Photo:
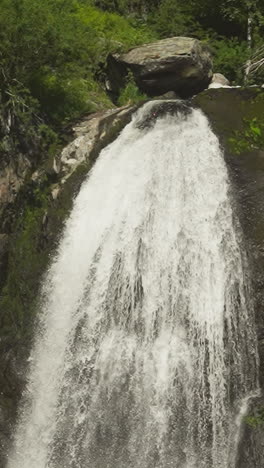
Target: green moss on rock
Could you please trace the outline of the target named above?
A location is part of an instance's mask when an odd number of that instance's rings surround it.
[[[254,87],[250,88],[227,88],[211,89],[197,96],[193,100],[194,104],[201,108],[209,118],[213,128],[219,136],[224,147],[232,153],[237,155],[264,148],[264,90],[261,88]]]
[[[247,251],[249,262],[248,275],[252,281],[252,288],[251,293],[255,311],[257,333],[260,362],[259,375],[261,388],[264,389],[264,287],[264,150],[264,90],[260,88],[229,88],[211,89],[195,97],[193,101],[208,117],[214,131],[219,137],[231,182],[230,189],[231,195],[235,201],[233,206],[239,218],[243,233],[241,240],[243,249]],[[249,411],[244,420],[238,454],[237,466],[241,468],[252,468],[264,466],[264,452],[263,448],[264,428],[264,405],[263,398],[253,398],[249,405]]]
[[[248,426],[252,428],[256,428],[264,425],[264,407],[258,407],[260,408],[255,408],[255,410],[245,417],[245,422]]]

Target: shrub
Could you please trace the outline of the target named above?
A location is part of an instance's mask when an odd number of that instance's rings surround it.
[[[121,106],[133,104],[143,101],[147,99],[147,96],[143,93],[141,92],[137,86],[134,78],[132,72],[130,72],[127,78],[127,82],[126,86],[122,89],[118,100],[118,104]]]
[[[240,41],[236,38],[229,39],[222,37],[220,38],[214,39],[209,42],[213,53],[214,59],[214,71],[217,72],[222,73],[234,84],[242,84],[244,77],[244,65],[249,57],[249,53],[246,41]]]

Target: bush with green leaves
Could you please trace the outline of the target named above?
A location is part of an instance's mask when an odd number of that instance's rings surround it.
[[[195,20],[188,7],[188,4],[183,2],[180,0],[162,0],[159,5],[157,9],[152,12],[149,17],[149,22],[157,34],[162,38],[177,36],[186,36],[191,35],[193,31],[197,29],[197,25]]]
[[[121,106],[135,104],[142,101],[147,100],[147,96],[139,90],[132,73],[130,71],[127,78],[127,82],[126,86],[122,89],[118,100],[118,104]]]
[[[243,84],[244,77],[245,73],[245,64],[249,57],[250,52],[249,52],[246,41],[240,41],[236,38],[229,39],[227,38],[222,37],[211,40],[207,43],[209,44],[213,55],[214,67],[215,72],[224,74],[233,84]]]
[[[104,12],[93,6],[90,2],[79,0],[19,0],[1,0],[0,19],[0,54],[1,92],[2,96],[14,80],[19,81],[32,95],[40,103],[40,111],[52,125],[57,125],[73,119],[86,112],[91,112],[99,108],[108,107],[112,105],[98,79],[100,68],[104,63],[109,52],[121,50],[152,40],[153,36],[144,25],[134,26],[133,22],[115,13]]]
[[[223,0],[216,3],[212,0],[189,0],[154,0],[150,2],[145,0],[0,0],[0,92],[2,102],[6,99],[5,94],[14,82],[20,83],[39,103],[39,111],[49,124],[56,127],[82,114],[113,105],[104,90],[104,67],[108,53],[125,51],[135,46],[170,36],[185,35],[207,40],[214,53],[215,71],[220,71],[235,83],[241,83],[243,79],[243,66],[248,59],[249,51],[247,40],[248,0],[231,0],[227,3]],[[264,21],[264,7],[260,0],[251,0],[251,4],[253,48],[263,35]],[[125,91],[133,94],[132,89]]]

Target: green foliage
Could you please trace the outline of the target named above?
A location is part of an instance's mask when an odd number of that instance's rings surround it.
[[[259,0],[234,0],[214,2],[210,0],[201,0],[198,5],[197,0],[156,0],[150,3],[144,0],[1,0],[0,17],[0,98],[2,102],[10,100],[8,94],[15,84],[18,103],[19,97],[18,85],[37,101],[31,104],[49,123],[55,127],[79,116],[112,105],[103,88],[103,68],[109,52],[125,51],[134,46],[160,38],[177,35],[191,35],[210,42],[215,56],[215,70],[222,72],[235,83],[241,83],[243,78],[243,66],[249,55],[246,42],[247,34],[246,30],[248,14],[252,17],[254,31],[253,38],[255,44],[262,36],[264,25],[264,7]]]
[[[233,136],[229,139],[229,143],[232,150],[235,154],[240,154],[245,151],[263,147],[264,141],[264,122],[263,118],[261,119],[255,117],[252,119],[244,119],[244,123],[245,129],[243,132],[236,131]]]
[[[39,111],[52,124],[58,125],[88,112],[112,105],[96,78],[99,74],[100,69],[110,51],[122,50],[141,43],[150,41],[154,36],[146,27],[138,22],[132,22],[125,18],[113,13],[103,12],[92,6],[90,2],[74,0],[19,0],[1,0],[0,19],[0,72],[2,77],[1,90],[2,100],[5,100],[8,90],[14,81],[19,82],[23,88],[27,89],[39,104]]]
[[[255,410],[253,414],[250,415],[245,418],[245,423],[249,426],[253,428],[256,428],[263,425],[264,423],[264,408],[262,407],[261,407],[256,410]]]
[[[258,144],[259,140],[262,136],[264,128],[264,123],[262,122],[258,122],[258,120],[259,119],[255,118],[250,121],[249,124],[249,129],[246,133],[246,137],[247,136],[252,139],[254,143]]]
[[[138,15],[143,16],[147,14],[151,9],[159,4],[159,0],[153,0],[150,2],[147,0],[93,0],[93,4],[103,10],[117,12],[120,14],[133,16]]]
[[[60,121],[65,122],[69,119],[78,117],[81,113],[90,112],[97,108],[92,104],[90,92],[90,84],[95,85],[93,81],[84,80],[76,78],[70,79],[65,78],[63,75],[51,73],[47,74],[43,73],[32,78],[31,87],[32,91],[37,98],[43,111],[48,117],[52,116],[52,120],[59,123]]]
[[[135,104],[142,101],[147,100],[147,96],[139,90],[137,86],[132,73],[129,73],[128,76],[126,85],[121,92],[118,100],[118,104],[121,106]]]
[[[84,6],[79,8],[78,17],[83,23],[87,27],[96,33],[99,39],[99,44],[96,45],[102,55],[99,59],[102,61],[110,51],[121,50],[125,50],[128,48],[153,40],[155,37],[151,31],[147,28],[145,24],[134,19],[128,19],[115,13],[103,12],[93,7]]]
[[[9,266],[9,274],[7,283],[2,292],[0,299],[0,307],[1,313],[0,317],[1,335],[8,336],[13,333],[17,338],[30,332],[29,324],[32,320],[32,315],[35,303],[36,293],[36,280],[44,270],[47,260],[45,253],[40,244],[43,218],[47,208],[47,197],[44,190],[40,192],[37,188],[32,197],[33,203],[28,203],[24,210],[23,214],[18,219],[10,253]]]
[[[180,0],[162,0],[157,9],[150,16],[149,20],[151,23],[154,30],[158,33],[159,37],[164,38],[168,37],[189,35],[192,34],[195,29],[197,29],[197,25],[192,14],[191,14],[190,10],[186,4]]]
[[[240,41],[236,38],[229,39],[224,37],[209,40],[209,44],[211,48],[213,54],[214,60],[214,68],[215,72],[219,72],[224,74],[229,80],[235,84],[240,84],[243,82],[244,70],[244,65],[249,57],[249,53],[246,41]]]
[[[0,157],[9,159],[14,157],[19,153],[25,154],[29,157],[33,156],[39,159],[44,156],[53,155],[60,149],[61,143],[57,133],[39,117],[40,108],[39,103],[31,94],[29,90],[22,86],[22,84],[15,80],[8,86],[7,86],[4,93],[0,94],[0,121]]]

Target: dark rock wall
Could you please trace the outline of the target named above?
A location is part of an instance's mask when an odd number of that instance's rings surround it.
[[[244,240],[250,264],[255,308],[260,364],[260,383],[262,391],[264,390],[264,90],[255,88],[238,89],[225,89],[221,88],[208,91],[196,96],[193,101],[209,118],[214,131],[219,137],[224,150],[225,158],[232,184],[232,194],[236,202],[238,216],[244,233]],[[245,418],[241,437],[237,468],[264,468],[264,401],[262,397],[254,399],[251,403],[248,414]]]

